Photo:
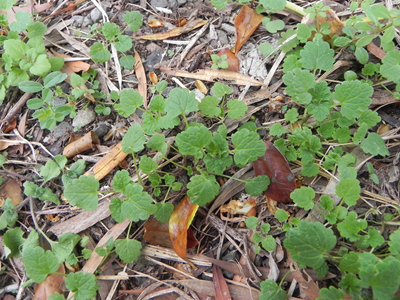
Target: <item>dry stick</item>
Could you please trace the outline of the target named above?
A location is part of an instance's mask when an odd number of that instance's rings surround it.
[[[8,124],[12,121],[22,108],[25,104],[33,95],[32,93],[25,93],[18,101],[14,106],[8,113],[4,119],[1,124],[1,128],[2,127],[4,123],[6,125]]]
[[[177,68],[179,67],[183,60],[200,37],[205,31],[208,28],[211,21],[207,23],[196,33],[196,34],[191,40],[182,53],[179,61],[176,67]]]

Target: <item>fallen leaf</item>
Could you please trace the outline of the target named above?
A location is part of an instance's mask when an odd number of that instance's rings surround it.
[[[213,267],[213,279],[215,295],[215,300],[231,300],[230,292],[229,291],[228,286],[224,278],[221,270],[218,266],[214,264]]]
[[[7,20],[9,25],[10,23],[16,22],[15,13],[19,11],[24,11],[30,13],[33,11],[39,13],[40,13],[47,10],[52,7],[52,6],[54,2],[53,1],[49,1],[49,2],[43,4],[35,5],[32,6],[28,5],[24,6],[25,7],[13,6],[9,11],[5,12],[4,10],[0,10],[1,15],[7,15]]]
[[[227,48],[222,48],[217,54],[218,56],[227,55],[227,57],[226,61],[228,64],[228,68],[224,69],[227,71],[238,72],[239,70],[239,61],[237,57],[233,54],[231,50]]]
[[[21,144],[17,141],[15,141],[7,139],[2,139],[0,142],[0,151],[4,150],[11,146],[17,145]]]
[[[159,80],[158,81],[158,77],[155,72],[149,72],[149,78],[151,82],[155,85],[157,84]]]
[[[386,56],[386,52],[375,44],[372,40],[366,47],[368,51],[376,57],[380,59],[381,59]]]
[[[0,190],[0,208],[8,197],[9,198],[11,199],[13,204],[16,205],[20,204],[23,200],[22,194],[21,183],[21,182],[16,179],[15,178],[8,181],[4,178],[3,179],[3,184]]]
[[[7,133],[16,128],[17,121],[15,117],[11,122],[7,124],[7,127],[2,131],[5,133]]]
[[[288,163],[286,159],[274,145],[269,141],[265,141],[266,147],[266,151],[264,156],[253,162],[253,166],[256,176],[261,175],[267,175],[270,179],[270,184],[268,189],[263,193],[268,197],[278,202],[285,203],[291,203],[290,194],[296,187],[296,183],[294,174],[291,171]]]
[[[51,274],[47,276],[47,278],[43,282],[36,286],[35,293],[33,300],[47,300],[52,295],[56,292],[62,295],[63,291],[62,292],[61,287],[63,284],[66,276],[54,274]],[[64,264],[61,264],[58,270],[57,269],[57,273],[60,273],[65,274],[65,271]]]
[[[166,32],[141,36],[137,36],[131,37],[135,39],[157,40],[162,40],[178,36],[184,33],[185,33],[202,26],[206,24],[209,21],[197,19],[194,19],[189,21],[184,25],[180,27],[175,28]]]
[[[231,200],[228,204],[224,205],[222,205],[220,209],[222,213],[229,213],[233,215],[236,214],[240,214],[247,215],[257,204],[256,200],[254,199],[249,199],[248,201],[244,202],[242,202],[238,200]]]
[[[338,18],[335,12],[331,9],[330,9],[324,12],[327,16],[323,17],[319,15],[317,17],[319,26],[320,25],[326,23],[327,23],[331,24],[329,28],[330,32],[328,35],[323,35],[323,39],[326,41],[330,41],[331,38],[335,35],[339,36],[343,34],[342,30],[345,26],[343,22]],[[305,24],[309,26],[311,25],[315,25],[315,20],[314,18],[312,19],[306,19]],[[314,37],[314,33],[310,38],[311,41]],[[305,18],[309,18],[309,15],[306,15]]]
[[[234,50],[234,53],[238,53],[243,45],[250,37],[259,26],[264,18],[261,14],[256,13],[253,9],[247,6],[243,6],[241,10],[235,19],[234,24],[236,31],[236,42]]]
[[[187,19],[183,18],[178,19],[175,23],[175,26],[179,27],[183,26],[187,23]]]
[[[163,22],[160,21],[156,19],[151,19],[148,23],[149,26],[153,28],[157,28],[162,27],[164,26]]]
[[[172,242],[173,248],[177,255],[186,261],[195,269],[194,265],[189,262],[186,258],[187,242],[187,231],[198,209],[198,205],[195,205],[190,202],[190,198],[186,195],[183,200],[180,202],[171,215],[169,222],[169,230],[170,238]]]
[[[92,149],[94,149],[96,144],[97,145],[101,143],[97,135],[94,131],[90,131],[82,137],[74,141],[65,147],[62,154],[68,158],[70,158],[82,152]]]
[[[92,169],[84,174],[85,176],[92,175],[97,179],[100,180],[105,177],[108,173],[121,163],[126,157],[128,154],[123,152],[122,149],[122,144],[120,143],[113,148],[94,165]]]
[[[208,92],[208,90],[204,83],[200,80],[196,80],[195,83],[196,86],[198,90],[204,94],[207,94]]]
[[[135,65],[134,70],[139,83],[138,84],[138,91],[143,98],[143,104],[146,110],[147,108],[147,81],[145,72],[143,64],[140,56],[138,52],[136,50],[134,51]]]
[[[160,70],[168,75],[173,76],[196,79],[213,82],[222,80],[226,80],[230,82],[230,84],[245,85],[250,81],[251,77],[246,75],[235,72],[219,70],[211,70],[203,69],[196,72],[190,72],[182,71],[175,69],[165,67],[161,67]],[[252,79],[250,86],[263,86],[264,84],[254,79]]]

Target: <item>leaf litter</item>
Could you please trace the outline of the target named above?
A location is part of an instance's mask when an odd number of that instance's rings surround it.
[[[133,187],[131,193],[137,197],[143,197],[143,191],[138,191],[135,184],[140,181],[151,180],[159,180],[152,177],[153,172],[136,174],[135,170],[126,166],[132,166],[132,158],[122,151],[124,147],[147,156],[155,163],[155,168],[171,172],[184,183],[188,179],[173,168],[172,162],[184,160],[180,155],[173,156],[174,151],[162,143],[155,143],[154,149],[143,149],[141,141],[137,139],[137,132],[127,132],[132,136],[131,143],[125,145],[119,141],[106,141],[104,137],[109,129],[106,125],[106,132],[100,130],[100,124],[108,122],[112,124],[117,119],[117,112],[112,110],[111,114],[97,115],[96,119],[82,128],[76,128],[72,130],[83,136],[93,137],[90,141],[77,146],[73,145],[67,146],[69,137],[73,133],[71,128],[58,136],[57,141],[51,144],[44,142],[44,138],[50,131],[39,127],[35,119],[28,119],[25,130],[27,135],[22,137],[12,133],[2,135],[0,142],[3,149],[8,152],[3,154],[8,159],[1,165],[5,166],[1,175],[5,179],[0,187],[1,199],[0,205],[3,209],[3,215],[9,216],[8,222],[17,216],[24,228],[34,227],[33,220],[23,217],[31,214],[36,215],[39,226],[47,235],[54,234],[57,238],[69,232],[79,234],[91,240],[94,246],[90,258],[84,260],[76,261],[75,265],[76,277],[88,282],[96,279],[85,274],[94,274],[105,266],[111,266],[112,274],[110,278],[113,282],[120,283],[113,288],[99,289],[99,297],[104,300],[108,297],[115,299],[120,296],[126,296],[132,299],[140,299],[147,295],[151,295],[152,291],[144,288],[155,282],[163,283],[165,287],[165,296],[161,292],[157,299],[166,299],[166,295],[173,295],[170,299],[177,299],[178,295],[193,299],[178,288],[183,286],[202,299],[207,296],[215,296],[215,299],[246,299],[257,299],[261,292],[276,290],[278,300],[281,290],[269,281],[261,285],[256,282],[272,277],[278,272],[277,278],[289,283],[295,280],[303,286],[295,290],[294,297],[301,298],[304,292],[309,299],[314,299],[322,295],[315,281],[320,281],[323,286],[329,287],[341,275],[332,268],[328,272],[324,272],[326,262],[322,259],[317,264],[313,261],[306,265],[315,269],[299,268],[290,256],[285,258],[290,267],[289,269],[279,260],[277,251],[269,251],[262,249],[255,255],[254,239],[247,237],[253,232],[242,228],[245,226],[238,210],[228,208],[222,204],[229,203],[235,207],[240,207],[237,201],[243,205],[251,202],[251,208],[257,208],[258,218],[264,224],[269,224],[278,240],[283,238],[281,228],[282,224],[274,216],[279,209],[287,211],[291,217],[315,221],[319,217],[311,217],[315,210],[321,213],[320,208],[326,209],[329,201],[325,199],[325,207],[312,208],[311,213],[307,216],[301,208],[304,198],[310,198],[304,205],[309,205],[315,195],[307,197],[303,194],[299,195],[300,200],[293,196],[297,206],[290,205],[289,193],[276,187],[276,181],[280,184],[287,179],[286,185],[290,185],[290,189],[294,188],[295,182],[293,173],[299,175],[297,163],[302,164],[298,161],[288,163],[281,154],[274,154],[275,146],[269,146],[265,155],[265,159],[272,160],[277,166],[278,171],[270,170],[263,170],[260,174],[269,174],[280,171],[284,172],[283,179],[277,175],[269,175],[273,182],[272,187],[278,191],[269,197],[283,204],[270,203],[271,199],[265,200],[265,197],[251,198],[245,192],[245,187],[244,183],[232,180],[221,182],[222,189],[215,199],[207,209],[201,208],[197,211],[197,205],[188,203],[190,212],[181,216],[179,202],[189,198],[178,188],[164,204],[173,204],[177,207],[173,218],[169,222],[173,251],[167,248],[167,243],[157,244],[157,237],[165,239],[167,234],[165,228],[151,228],[142,222],[145,218],[137,217],[137,221],[130,225],[129,220],[125,220],[122,207],[115,209],[117,203],[110,200],[110,196],[103,193],[99,206],[95,200],[90,204],[86,204],[88,209],[94,211],[83,211],[75,206],[95,193],[95,190],[106,190],[112,186],[116,197],[122,197],[121,191],[111,181],[109,174],[113,174],[117,169],[128,171],[129,186]],[[191,91],[196,90],[195,80],[200,80],[204,83],[198,92],[206,95],[213,85],[203,82],[222,82],[233,87],[231,99],[237,98],[243,90],[243,86],[249,84],[253,86],[252,93],[248,93],[244,101],[248,104],[257,104],[258,108],[251,109],[236,126],[228,127],[227,131],[232,131],[241,126],[250,118],[259,126],[266,124],[271,130],[271,124],[284,124],[281,128],[276,126],[273,130],[286,130],[284,126],[296,127],[296,122],[291,122],[290,114],[285,116],[280,107],[292,108],[296,105],[292,100],[305,105],[309,96],[308,90],[304,90],[302,99],[290,99],[287,95],[291,96],[290,88],[285,94],[282,84],[282,75],[280,70],[274,71],[271,78],[279,84],[273,88],[264,86],[264,78],[251,78],[252,74],[240,74],[237,55],[249,40],[259,45],[268,34],[264,27],[260,26],[263,17],[248,6],[238,7],[230,6],[224,11],[210,9],[210,5],[202,1],[187,1],[180,7],[171,7],[172,14],[156,12],[142,0],[135,9],[148,18],[147,23],[152,24],[157,23],[157,26],[142,26],[139,33],[131,36],[136,42],[130,54],[134,59],[133,72],[128,68],[124,68],[112,61],[106,64],[77,61],[67,62],[68,69],[61,70],[70,78],[71,74],[87,71],[88,66],[98,70],[97,80],[107,85],[102,87],[106,92],[106,101],[112,97],[109,92],[132,88],[136,89],[142,98],[144,107],[151,106],[153,100],[150,95],[153,90],[157,90],[157,83],[154,79],[147,82],[147,76],[149,72],[148,63],[152,59],[151,54],[156,50],[163,50],[161,57],[157,58],[156,64],[168,61],[170,65],[180,66],[178,68],[164,67],[154,70],[159,79],[167,80],[168,84],[167,90],[175,87],[175,81],[171,80],[171,76],[182,78],[184,85]],[[97,189],[93,180],[89,178],[72,179],[72,172],[79,174],[78,169],[83,167],[70,165],[62,176],[71,176],[70,186],[66,191],[66,197],[77,187],[86,187],[83,198],[69,197],[69,203],[65,201],[62,190],[55,180],[50,187],[63,201],[59,206],[49,202],[35,201],[35,207],[27,207],[27,201],[21,200],[21,192],[16,188],[18,195],[9,192],[9,184],[16,184],[22,186],[34,174],[38,174],[45,178],[49,178],[49,174],[40,169],[50,159],[68,149],[73,146],[73,152],[67,156],[76,160],[83,157],[80,153],[84,151],[90,156],[98,156],[103,157],[95,164],[90,164],[90,170],[86,167],[81,174],[90,175],[95,179],[102,179],[101,186]],[[363,187],[369,190],[362,193],[361,198],[364,202],[356,204],[358,210],[364,212],[376,201],[385,205],[395,205],[398,200],[398,174],[390,174],[389,179],[383,175],[389,166],[392,173],[398,173],[394,167],[393,161],[398,161],[398,145],[393,143],[389,158],[385,161],[373,158],[372,162],[383,185],[373,185],[365,176],[368,170],[364,170],[361,161],[370,160],[371,156],[366,157],[360,154],[354,155],[360,164],[360,171],[363,175]],[[7,253],[2,249],[2,265],[9,270],[0,274],[1,281],[0,290],[4,294],[5,288],[17,282],[20,287],[19,299],[25,299],[25,295],[33,295],[46,298],[52,291],[65,292],[65,288],[60,283],[62,276],[58,275],[52,275],[46,276],[46,270],[42,270],[34,274],[27,274],[33,278],[47,279],[34,289],[30,287],[23,287],[24,280],[16,279],[18,274],[24,273],[21,267],[15,266],[7,257]],[[88,47],[94,41],[82,37],[82,33],[92,31],[91,22],[85,24],[76,22],[65,28],[57,29],[65,39],[66,44],[62,46],[58,41],[49,41],[52,45],[50,50],[58,56],[75,58],[90,57]],[[307,183],[298,183],[311,186],[316,190],[331,194],[337,189],[338,183],[335,174],[322,169],[317,176],[310,176]],[[333,34],[326,37],[314,39],[313,47],[321,48],[321,54],[311,64],[309,69],[330,70],[334,62],[324,57],[327,53],[323,47],[322,42],[332,38]],[[71,14],[84,1],[80,1],[74,5],[50,14],[52,8],[50,4],[46,6],[38,6],[37,12],[45,18],[61,25],[62,21],[59,16]],[[122,16],[124,11],[132,11],[132,6],[126,4],[122,1],[116,1],[113,8],[106,0],[95,4],[107,7],[107,12],[115,16],[111,17],[122,30],[126,25],[118,15]],[[392,93],[381,95],[373,98],[373,104],[383,105],[377,111],[395,118],[400,117],[392,108],[395,104]],[[233,26],[237,32],[237,36],[232,36],[230,32],[218,29],[216,38],[210,40],[208,27],[200,36],[194,37],[192,33],[209,23],[210,16],[215,20],[218,28],[223,28],[221,24]],[[26,110],[23,105],[32,95],[27,98],[18,98],[14,96],[13,101],[19,102],[12,107],[3,105],[5,120],[21,122],[18,115]],[[298,228],[289,230],[289,240],[282,243],[285,249],[300,255],[296,250],[296,238],[302,237],[300,232],[309,230],[301,222]],[[229,70],[211,70],[211,62],[210,53],[222,55],[228,53]],[[318,17],[318,22],[323,23],[327,20],[334,27],[334,32],[340,35],[343,29],[343,24],[338,18],[333,10],[328,10],[325,17]],[[266,167],[254,167],[255,172],[248,166],[241,169],[235,169],[229,170],[231,176],[242,179],[253,178],[259,175],[257,169]],[[119,111],[125,111],[125,118],[129,124],[146,122],[143,113],[136,109],[128,112],[122,107]],[[334,245],[332,232],[319,223],[311,229],[323,233],[325,239],[324,246],[329,248]],[[92,296],[91,291],[83,292],[76,285],[79,280],[67,283],[67,288],[72,291],[78,292],[77,298],[85,299]],[[340,99],[347,115],[352,115],[352,110],[357,110],[360,104],[356,95],[353,102]],[[52,251],[46,252],[36,245],[28,256],[35,260],[40,260],[51,255]],[[163,40],[172,38],[178,41],[186,41],[192,39],[195,43],[183,51],[180,45],[173,46],[165,44]],[[135,239],[140,241],[144,240],[142,252],[144,259],[133,262],[140,254],[136,251],[143,245],[133,245],[132,240],[125,234],[129,226],[130,233]],[[387,54],[368,43],[367,50],[373,55],[382,59]],[[379,141],[372,133],[367,137],[374,142],[374,149],[368,149],[369,153],[374,155],[379,154]],[[355,184],[349,184],[346,195],[342,197],[345,201],[357,201],[352,194]],[[267,101],[278,96],[283,98],[282,104],[276,109]],[[203,43],[202,47],[195,48],[198,52],[190,55],[198,55],[198,59],[189,60],[185,58],[191,49]],[[344,70],[338,67],[329,78],[333,81],[343,76]],[[60,220],[52,225],[44,216],[60,215]],[[176,133],[172,130],[167,129],[162,132],[166,137],[175,138]],[[111,213],[121,213],[121,222],[117,223],[110,217]],[[6,203],[5,198],[10,198],[17,207],[18,216],[14,213],[10,202]],[[188,228],[194,231],[195,235],[191,243],[187,240]],[[117,240],[115,252],[108,252],[108,244]],[[78,109],[83,110],[91,103],[81,102],[76,104]],[[180,270],[182,262],[189,262],[193,268]],[[173,24],[173,20],[180,20],[181,16],[187,18],[188,22],[184,24],[180,22]],[[303,57],[312,56],[313,51],[305,48]],[[59,267],[54,263],[42,267],[55,270]],[[275,19],[283,19],[284,14],[277,12],[273,14]],[[80,87],[89,90],[93,81],[87,82]],[[88,15],[84,10],[80,16],[89,20],[93,10]],[[144,13],[150,10],[158,19],[152,19]],[[400,126],[386,117],[387,122],[395,128]],[[289,15],[284,20],[288,26],[293,20]],[[237,16],[234,21],[229,18],[230,12],[234,12]],[[304,79],[297,88],[301,89],[308,82]],[[267,61],[267,66],[273,71],[273,61]],[[245,151],[246,146],[237,141],[236,148],[242,147]],[[338,88],[337,94],[349,92],[342,86],[342,91]],[[169,159],[159,159],[157,152],[161,153]],[[354,221],[348,216],[343,226]],[[270,131],[270,135],[262,134],[266,139],[270,139],[273,135]],[[139,297],[133,296],[135,290],[141,291]],[[348,232],[348,238],[355,237],[356,233]],[[102,280],[97,280],[98,285],[106,287]],[[221,214],[227,212],[233,214],[227,218]],[[149,232],[157,232],[153,237],[148,238]],[[319,253],[316,249],[318,258],[322,257],[323,248]],[[146,206],[147,201],[152,199],[143,199],[142,205]],[[183,279],[177,273],[186,274],[187,278]],[[196,13],[196,18],[190,18],[194,9]],[[67,117],[65,123],[71,123],[72,119]],[[21,149],[20,145],[24,145],[22,154],[17,152]],[[277,261],[277,266],[273,272],[274,266],[272,261]],[[215,183],[210,183],[210,190],[215,187]],[[107,150],[103,152],[100,146],[106,146]],[[190,154],[196,155],[193,149],[189,149]],[[380,211],[379,204],[376,204],[375,210]],[[241,60],[246,57],[245,53],[240,55]],[[302,58],[305,64],[310,63],[307,59]],[[44,16],[42,9],[45,9],[48,16]],[[199,180],[208,180],[208,178],[199,177]],[[172,111],[176,108],[170,106],[168,110]],[[349,178],[341,182],[352,182]],[[345,59],[342,68],[347,67]],[[15,19],[14,13],[8,17]],[[215,124],[205,124],[210,128]],[[89,93],[88,99],[94,102]],[[60,88],[70,89],[68,85]],[[305,24],[316,26],[312,22]],[[366,231],[366,225],[360,225]],[[391,245],[394,250],[395,245],[394,241]],[[59,269],[59,273],[64,273],[63,269]],[[385,60],[393,59],[390,55]],[[62,129],[58,127],[51,132]],[[167,288],[175,289],[168,292]],[[205,116],[190,116],[201,118]],[[369,102],[361,105],[368,106]],[[113,52],[114,59],[118,59]],[[137,207],[138,211],[144,207]],[[42,292],[46,296],[39,296]],[[116,77],[118,80],[109,80]],[[238,275],[245,284],[239,280]],[[257,51],[262,59],[262,54]],[[395,83],[397,78],[392,78]],[[42,193],[47,193],[43,188]],[[41,245],[46,250],[46,245]],[[305,188],[298,191],[306,191]],[[160,264],[154,265],[154,261]],[[122,274],[130,274],[128,277]],[[219,268],[225,271],[220,272]],[[193,129],[197,133],[201,132]],[[197,193],[193,197],[198,197]],[[119,256],[115,257],[116,252]]]

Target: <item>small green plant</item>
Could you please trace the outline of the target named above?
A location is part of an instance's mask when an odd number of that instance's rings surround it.
[[[219,69],[227,69],[229,66],[227,61],[227,55],[225,54],[220,56],[216,54],[211,54],[212,64],[211,68],[214,70]]]

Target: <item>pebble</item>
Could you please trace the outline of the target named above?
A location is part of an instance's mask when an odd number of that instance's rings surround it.
[[[154,69],[154,65],[155,65],[161,62],[163,56],[164,50],[160,49],[162,50],[157,50],[151,53],[146,59],[145,65],[146,67],[149,71],[153,71]]]
[[[96,116],[96,115],[92,108],[86,108],[88,109],[78,111],[76,116],[73,120],[72,124],[76,129],[76,127],[81,128],[89,124],[95,120]]]
[[[50,100],[50,105],[53,106],[58,106],[63,105],[67,103],[67,100],[64,98],[57,97]]]
[[[178,6],[182,6],[186,4],[187,1],[185,0],[177,0],[178,4]]]
[[[80,28],[82,25],[84,18],[85,17],[78,15],[76,15],[72,17],[74,21],[73,24],[73,26]]]
[[[69,131],[72,131],[73,127],[71,126],[69,122],[63,121],[56,126],[51,133],[51,135],[55,138],[60,138],[65,135],[68,134]]]
[[[175,0],[169,0],[169,8],[172,9],[177,8],[178,6],[178,2]]]
[[[104,122],[99,122],[98,124],[93,130],[97,135],[100,138],[104,137],[107,133],[108,133],[109,129],[108,125]]]
[[[101,12],[98,8],[94,8],[90,13],[90,17],[91,19],[94,23],[98,22],[102,18],[102,14]]]
[[[158,7],[167,8],[169,3],[168,2],[167,0],[151,0],[150,2],[152,7]]]
[[[93,20],[91,18],[87,17],[86,16],[83,20],[82,27],[87,27],[93,24]]]
[[[227,46],[229,43],[227,35],[224,31],[220,30],[216,30],[217,36],[218,36],[218,40],[222,47],[223,46]]]

